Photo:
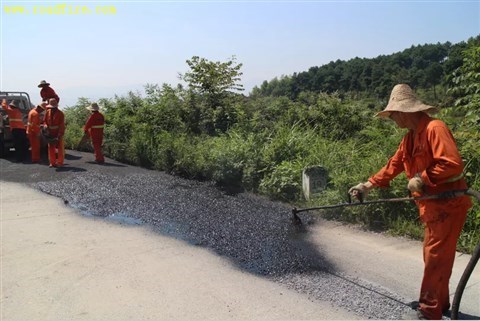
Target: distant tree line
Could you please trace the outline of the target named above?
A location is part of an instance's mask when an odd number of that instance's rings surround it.
[[[357,57],[347,61],[337,60],[319,67],[312,67],[307,71],[296,73],[290,76],[284,76],[263,82],[260,87],[255,87],[252,92],[252,96],[285,96],[293,100],[297,99],[302,92],[321,92],[330,93],[337,92],[364,93],[371,97],[383,99],[388,96],[394,85],[400,83],[406,83],[416,89],[433,89],[435,97],[435,87],[448,81],[447,75],[451,75],[454,71],[462,65],[462,52],[467,48],[467,42],[462,42],[454,44],[446,43],[429,44],[413,46],[400,52],[389,55],[383,55],[370,59]],[[480,35],[468,41],[480,42]]]

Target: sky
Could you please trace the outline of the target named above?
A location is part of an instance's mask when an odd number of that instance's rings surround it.
[[[61,98],[60,107],[74,106],[80,96],[92,101],[126,95],[130,90],[142,94],[145,85],[167,83],[175,86],[182,82],[177,75],[188,71],[187,59],[198,56],[214,61],[226,61],[235,55],[237,63],[242,63],[242,82],[246,94],[266,80],[308,70],[310,67],[323,65],[338,59],[347,60],[357,57],[372,58],[401,51],[415,45],[450,42],[455,44],[480,34],[480,1],[301,1],[132,1],[1,1],[0,37],[1,53],[0,91],[27,91],[35,105],[41,101],[37,85],[45,79]]]

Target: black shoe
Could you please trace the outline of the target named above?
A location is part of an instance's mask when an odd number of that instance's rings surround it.
[[[420,305],[419,301],[414,301],[410,302],[407,304],[411,309],[416,310],[420,307]]]

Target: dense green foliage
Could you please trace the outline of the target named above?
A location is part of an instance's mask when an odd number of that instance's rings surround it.
[[[465,43],[413,47],[401,53],[370,59],[355,59],[347,63],[338,62],[268,83],[248,96],[238,94],[241,64],[236,64],[234,58],[225,63],[213,62],[195,56],[186,62],[191,69],[182,76],[189,87],[165,85],[146,85],[144,96],[132,93],[126,96],[102,100],[100,104],[107,121],[105,132],[105,151],[107,155],[121,161],[200,180],[212,180],[223,186],[262,194],[270,198],[303,206],[344,202],[348,188],[357,183],[365,180],[383,166],[396,149],[405,131],[397,129],[392,122],[372,118],[374,114],[385,106],[387,92],[406,75],[416,75],[416,91],[420,98],[427,103],[445,105],[440,115],[451,127],[466,161],[466,170],[470,187],[480,190],[479,132],[479,37]],[[417,212],[412,204],[386,204],[375,206],[329,211],[326,216],[362,223],[369,227],[419,238],[422,233]],[[301,174],[303,169],[313,165],[321,165],[327,169],[329,175],[327,189],[318,197],[308,202],[303,200]],[[88,115],[85,110],[88,102],[81,98],[77,105],[66,110],[67,124],[67,147],[74,148],[81,137],[81,128]],[[470,251],[479,240],[480,211],[478,204],[470,214],[460,241],[460,249]],[[405,178],[403,174],[387,189],[377,189],[372,192],[372,198],[404,197],[407,193]],[[311,71],[317,82],[305,81],[316,86],[291,88],[285,85],[306,77]],[[365,66],[371,68],[370,82],[356,76]],[[357,74],[346,73],[352,66],[358,66]],[[434,59],[443,72],[428,69],[434,68]],[[266,92],[274,82],[275,92]],[[281,91],[279,86],[286,86],[285,91]],[[328,81],[334,78],[343,82]],[[396,68],[401,63],[405,68]]]
[[[252,94],[260,96],[285,96],[296,100],[300,93],[307,91],[332,93],[339,92],[368,93],[371,97],[384,98],[388,97],[393,86],[399,83],[407,83],[414,88],[430,88],[435,91],[437,85],[444,84],[444,75],[449,75],[462,64],[462,52],[466,45],[464,42],[454,45],[448,42],[444,44],[430,44],[414,46],[401,52],[388,55],[383,55],[373,59],[359,58],[357,57],[348,61],[337,60],[319,67],[312,67],[307,71],[298,73],[269,81],[264,81],[262,85],[254,88]],[[480,35],[476,40],[480,40]]]

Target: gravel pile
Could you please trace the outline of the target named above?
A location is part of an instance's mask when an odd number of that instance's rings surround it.
[[[44,192],[61,198],[71,206],[78,209],[84,214],[116,219],[122,223],[147,224],[154,227],[158,232],[187,241],[194,245],[206,247],[227,258],[238,267],[253,273],[267,277],[299,292],[308,294],[313,300],[327,301],[367,318],[380,319],[397,319],[409,309],[402,303],[406,300],[381,287],[335,273],[335,269],[321,253],[304,239],[307,226],[296,227],[291,222],[291,208],[277,202],[272,202],[257,196],[246,193],[231,195],[208,183],[187,180],[155,171],[135,172],[131,174],[118,175],[96,171],[76,172],[69,179],[38,182],[33,185]]]
[[[340,274],[321,252],[307,240],[308,224],[296,228],[291,222],[291,207],[247,193],[232,195],[208,183],[187,180],[160,172],[125,165],[110,160],[101,167],[91,161],[94,155],[70,151],[67,155],[67,163],[64,168],[52,169],[44,164],[37,165],[13,163],[1,158],[2,180],[23,183],[64,200],[68,205],[81,211],[84,215],[101,217],[125,224],[147,224],[160,233],[187,241],[194,245],[205,247],[228,259],[239,268],[264,277],[307,295],[313,300],[321,300],[356,313],[362,318],[381,319],[399,319],[409,308],[403,304],[406,300],[377,285],[345,275]],[[314,218],[302,214],[302,220],[315,223]]]
[[[128,217],[153,226],[160,232],[185,240],[195,245],[208,247],[217,253],[230,259],[241,268],[262,275],[274,275],[312,270],[324,269],[325,260],[302,240],[301,233],[291,222],[290,208],[250,194],[229,195],[210,184],[187,180],[153,171],[146,174],[134,174],[122,177],[95,172],[85,172],[74,175],[71,179],[36,183],[35,187],[47,193],[61,198],[87,215],[106,217]]]

